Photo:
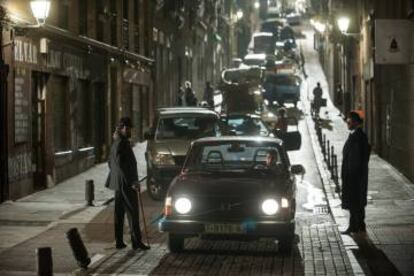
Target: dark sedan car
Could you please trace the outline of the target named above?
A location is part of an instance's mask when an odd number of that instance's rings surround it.
[[[247,240],[266,237],[278,239],[280,251],[289,251],[294,237],[296,204],[295,200],[296,188],[294,173],[300,173],[303,167],[299,165],[291,166],[286,152],[280,140],[268,137],[257,137],[246,136],[242,137],[228,136],[222,137],[201,138],[193,142],[181,173],[172,182],[166,198],[163,218],[159,221],[159,230],[169,234],[169,248],[171,252],[178,252],[184,249],[184,239],[188,237],[197,236],[204,238],[233,238]],[[270,151],[277,154],[274,167],[268,167],[265,162]]]

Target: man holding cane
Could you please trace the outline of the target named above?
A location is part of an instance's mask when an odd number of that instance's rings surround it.
[[[113,136],[114,140],[111,149],[108,162],[110,170],[105,186],[115,191],[114,223],[115,229],[115,234],[116,248],[121,249],[127,247],[123,240],[123,231],[125,212],[127,215],[131,236],[132,249],[137,249],[148,250],[150,247],[144,244],[141,240],[141,233],[139,223],[138,201],[137,192],[140,188],[138,180],[137,162],[131,147],[129,140],[131,133],[132,124],[131,119],[123,116],[120,120]]]

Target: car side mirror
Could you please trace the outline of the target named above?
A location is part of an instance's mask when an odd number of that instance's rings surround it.
[[[153,140],[154,138],[154,133],[151,131],[146,131],[144,134],[144,139],[147,140]]]
[[[304,168],[301,164],[296,164],[298,165],[292,165],[291,168],[291,173],[296,174],[303,174],[305,173],[305,169]]]

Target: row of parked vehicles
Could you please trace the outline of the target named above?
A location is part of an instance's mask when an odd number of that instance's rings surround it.
[[[222,71],[222,81],[218,87],[223,97],[220,114],[213,110],[199,107],[175,107],[158,109],[151,130],[144,135],[148,142],[146,153],[147,167],[147,186],[149,194],[154,200],[165,200],[163,216],[159,223],[159,231],[168,232],[168,246],[170,251],[179,252],[184,249],[185,239],[190,237],[249,240],[266,237],[278,240],[279,250],[286,252],[290,251],[295,230],[296,192],[296,179],[293,175],[303,173],[303,166],[290,164],[287,151],[300,149],[301,139],[292,139],[288,132],[282,135],[270,126],[277,118],[272,112],[272,105],[292,101],[295,105],[299,99],[300,89],[293,92],[288,87],[300,87],[300,80],[289,72],[285,75],[280,72],[283,67],[290,68],[290,64],[295,62],[286,58],[278,59],[273,49],[278,47],[271,32],[272,42],[264,40],[254,45],[263,51],[252,55],[261,55],[262,60],[257,63],[246,56],[242,65]],[[268,166],[270,156],[274,162],[272,167]]]

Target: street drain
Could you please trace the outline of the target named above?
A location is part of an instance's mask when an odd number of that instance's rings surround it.
[[[320,215],[330,214],[329,213],[329,209],[327,205],[325,204],[318,204],[320,205],[315,205],[313,209],[313,214]]]

